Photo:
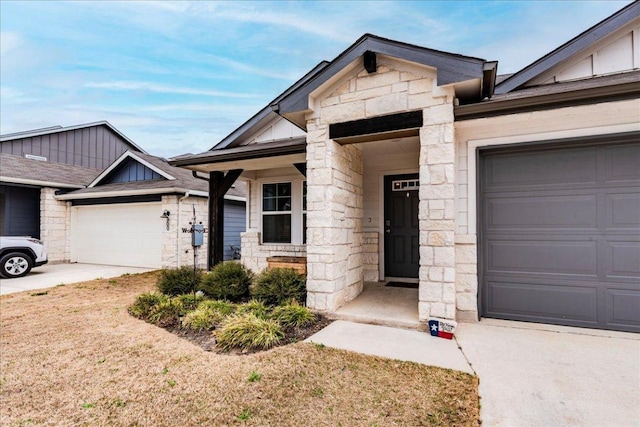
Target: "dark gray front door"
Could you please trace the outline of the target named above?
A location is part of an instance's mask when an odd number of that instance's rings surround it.
[[[384,180],[385,210],[384,226],[385,276],[395,277],[418,278],[419,260],[418,194],[418,174],[412,174],[404,175],[386,176]]]
[[[611,137],[604,143],[586,142],[560,148],[493,150],[481,153],[480,197],[481,243],[481,310],[483,316],[626,331],[640,331],[640,144],[637,136]]]

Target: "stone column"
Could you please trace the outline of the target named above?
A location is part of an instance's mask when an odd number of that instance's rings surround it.
[[[363,290],[362,231],[363,188],[362,173],[362,157],[360,149],[354,145],[341,146],[328,138],[328,126],[318,119],[308,121],[307,146],[307,275],[308,306],[317,310],[335,311],[346,302],[354,298]]]
[[[456,315],[455,223],[454,164],[455,159],[453,113],[453,107],[450,96],[445,96],[447,102],[424,109],[424,125],[420,131],[420,181],[419,198],[420,256],[419,319],[424,321],[431,317],[454,319]]]

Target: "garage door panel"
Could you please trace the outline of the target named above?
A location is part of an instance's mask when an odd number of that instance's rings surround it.
[[[505,228],[532,229],[576,229],[596,229],[598,217],[596,199],[598,195],[592,194],[569,196],[527,196],[503,198],[492,198],[487,200],[487,226],[490,231],[498,231]]]
[[[640,145],[624,145],[622,146],[616,146],[607,148],[605,154],[608,164],[605,171],[605,180],[609,182],[634,181],[640,181]]]
[[[597,278],[597,242],[590,241],[576,242],[554,241],[527,241],[523,239],[516,241],[487,241],[487,274],[502,272],[512,272],[549,275],[550,274],[575,275]]]
[[[73,207],[72,213],[71,260],[75,262],[155,268],[160,268],[162,264],[162,231],[164,227],[164,223],[160,216],[162,209],[161,203],[132,203]]]
[[[574,141],[564,147],[554,147],[542,144],[528,148],[498,149],[481,153],[480,166],[481,263],[480,272],[482,316],[640,332],[640,144],[637,136],[616,138],[616,144],[590,141],[589,146],[581,147]]]
[[[640,283],[640,242],[618,241],[610,241],[606,243],[607,251],[607,260],[606,277],[613,280],[620,279],[630,279]]]
[[[607,323],[624,327],[640,327],[640,319],[638,319],[638,312],[640,312],[640,291],[624,289],[607,289],[608,308],[607,315]]]
[[[576,286],[557,286],[523,282],[492,280],[487,283],[489,294],[487,313],[494,316],[507,315],[514,315],[529,318],[539,318],[587,322],[597,324],[597,291],[596,287]]]
[[[622,229],[633,229],[640,230],[640,194],[636,188],[635,193],[628,193],[606,194],[606,201],[607,211],[605,216],[607,219],[606,228],[613,229],[621,228]]]
[[[493,158],[488,160],[485,165],[488,171],[485,175],[484,186],[487,191],[499,188],[504,189],[515,187],[522,189],[544,185],[548,188],[570,184],[596,183],[597,179],[597,151],[593,148],[576,150],[561,150],[552,152],[522,153],[506,155],[497,155]]]

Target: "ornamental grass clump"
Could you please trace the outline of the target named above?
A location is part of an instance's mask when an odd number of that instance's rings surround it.
[[[271,316],[271,318],[281,324],[284,328],[288,328],[308,326],[314,324],[316,321],[316,315],[306,307],[300,305],[296,300],[292,300],[289,304],[282,305],[273,309]]]
[[[227,351],[233,348],[238,348],[243,350],[260,349],[267,349],[279,344],[284,337],[284,333],[280,325],[275,321],[260,318],[251,313],[235,314],[228,317],[216,332],[217,346],[223,350]]]
[[[253,276],[252,272],[241,264],[236,262],[224,262],[215,266],[211,271],[203,276],[200,286],[200,289],[209,297],[215,299],[225,299],[234,302],[238,302],[246,298],[249,294],[249,289]]]
[[[264,270],[257,276],[255,285],[251,290],[252,297],[262,301],[269,305],[280,305],[294,299],[303,305],[306,301],[306,278],[294,270],[289,268],[269,268]]]
[[[203,274],[202,270],[194,270],[192,267],[185,266],[175,269],[166,269],[162,270],[156,286],[161,293],[171,296],[174,296],[184,294],[195,293],[198,289]]]
[[[270,309],[261,301],[255,300],[257,299],[253,299],[243,304],[239,304],[236,309],[236,313],[240,314],[244,314],[249,313],[254,315],[259,318],[266,319],[270,318]]]
[[[128,308],[128,312],[134,317],[145,320],[155,311],[156,307],[162,303],[169,301],[169,297],[163,294],[155,292],[150,292],[141,294],[137,297],[133,304]]]
[[[224,301],[208,300],[200,303],[195,310],[187,313],[182,320],[182,326],[190,330],[199,331],[213,330],[229,315],[236,309],[232,304]]]
[[[192,293],[190,294],[184,294],[176,296],[172,300],[177,303],[181,305],[184,311],[187,312],[194,310],[204,301],[204,296]]]
[[[154,307],[147,320],[152,323],[160,327],[167,327],[172,326],[178,323],[180,318],[184,311],[183,305],[178,300],[168,299],[163,301]]]

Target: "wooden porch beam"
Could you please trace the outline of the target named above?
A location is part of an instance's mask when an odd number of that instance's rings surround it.
[[[209,225],[207,257],[207,268],[210,269],[217,264],[223,261],[224,247],[224,196],[242,172],[241,168],[234,170],[230,170],[226,175],[222,172],[210,172],[209,177],[208,223]]]

